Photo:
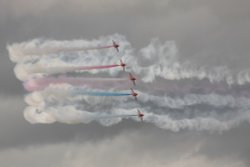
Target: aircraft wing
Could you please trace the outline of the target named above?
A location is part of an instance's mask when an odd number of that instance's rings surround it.
[[[116,46],[115,48],[118,53],[119,51],[119,50]]]
[[[134,80],[132,81],[134,86],[136,85],[135,81]]]

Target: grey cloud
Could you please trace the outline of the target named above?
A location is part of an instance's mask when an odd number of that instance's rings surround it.
[[[135,130],[123,132],[112,137],[96,141],[84,141],[80,136],[70,142],[64,143],[58,143],[42,145],[38,145],[34,147],[29,147],[22,149],[7,149],[0,152],[0,165],[5,166],[16,166],[17,164],[21,166],[32,166],[35,162],[37,166],[72,166],[76,167],[81,166],[122,166],[170,166],[176,167],[192,166],[196,167],[201,166],[218,166],[243,167],[247,166],[242,158],[238,156],[237,152],[231,153],[232,149],[225,150],[228,152],[223,152],[223,156],[218,155],[212,158],[206,154],[208,153],[201,152],[206,146],[206,144],[216,142],[209,136],[217,137],[221,135],[201,134],[193,132],[173,133],[151,128],[143,128],[139,131]],[[210,145],[211,149],[216,149],[217,145]],[[10,157],[15,159],[15,161],[11,161]]]
[[[111,127],[105,128],[95,124],[85,125],[64,125],[60,124],[48,125],[31,125],[24,120],[22,111],[24,106],[22,98],[24,92],[21,83],[14,77],[13,66],[8,57],[6,49],[6,43],[19,42],[38,37],[62,39],[86,38],[91,39],[103,35],[112,34],[117,32],[125,35],[136,49],[148,44],[151,38],[158,37],[162,40],[175,40],[182,60],[188,60],[202,66],[226,65],[237,70],[249,68],[249,32],[250,0],[173,0],[169,2],[161,1],[136,1],[130,2],[110,0],[107,4],[99,4],[95,1],[39,1],[22,0],[14,1],[0,0],[0,68],[1,84],[0,88],[1,96],[0,139],[0,166],[42,166],[81,166],[88,163],[93,166],[102,164],[111,165],[105,158],[109,159],[107,152],[111,154],[124,165],[140,165],[153,164],[154,166],[161,165],[166,162],[173,166],[220,166],[249,166],[249,124],[245,124],[231,131],[220,134],[208,134],[186,131],[182,131],[176,134],[158,129],[149,124],[139,125],[128,121]],[[90,154],[97,155],[97,162]],[[141,154],[140,162],[135,158]],[[126,152],[116,152],[124,148]],[[99,149],[103,151],[98,153]],[[96,141],[87,143],[92,140]]]
[[[229,155],[233,155],[237,156],[233,158],[238,158],[242,159],[245,163],[249,165],[250,161],[249,162],[250,156],[250,148],[248,144],[250,139],[249,127],[248,123],[244,123],[240,128],[235,128],[227,133],[226,133],[222,135],[211,135],[206,138],[204,144],[202,148],[197,154],[203,154],[210,158],[211,159],[215,159],[219,157],[225,158],[225,156]]]
[[[26,148],[32,146],[52,144],[63,143],[74,141],[75,138],[80,138],[82,142],[91,141],[100,141],[106,139],[112,138],[118,134],[128,131],[133,130],[138,130],[146,128],[152,128],[150,124],[143,126],[139,125],[133,121],[125,121],[115,126],[107,127],[103,127],[97,123],[93,123],[86,125],[82,124],[74,125],[70,125],[62,124],[58,123],[50,125],[33,125],[27,122],[23,117],[23,110],[25,106],[22,96],[0,96],[0,110],[2,115],[3,115],[0,119],[0,132],[1,136],[0,141],[0,150],[6,150],[19,149]]]

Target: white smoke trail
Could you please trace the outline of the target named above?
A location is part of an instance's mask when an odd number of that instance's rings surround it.
[[[90,112],[77,109],[73,106],[65,106],[63,107],[49,108],[45,110],[37,110],[36,108],[30,107],[26,108],[24,114],[25,118],[31,123],[47,123],[60,122],[70,124],[83,123],[87,124],[91,122],[96,121],[102,125],[107,126],[113,125],[118,123],[124,118],[128,119],[129,118],[139,122],[139,119],[135,117],[131,117],[128,115],[134,115],[137,111],[134,109],[127,110],[121,109],[117,109],[113,111],[113,113],[94,112]],[[202,131],[202,130],[217,131],[222,131],[230,129],[238,125],[244,121],[250,122],[250,117],[249,112],[239,111],[230,118],[224,116],[225,118],[201,117],[178,119],[172,118],[169,114],[161,115],[152,112],[148,112],[144,109],[145,116],[144,121],[150,123],[154,124],[160,128],[171,130],[176,132],[183,129],[197,130]]]
[[[139,100],[140,103],[143,102],[140,107],[145,114],[145,122],[152,123],[161,128],[176,131],[183,129],[205,130],[214,131],[220,131],[227,130],[238,125],[239,124],[244,121],[250,121],[249,112],[249,99],[245,99],[241,97],[237,99],[230,96],[222,96],[214,94],[208,95],[188,95],[182,99],[175,99],[167,97],[168,101],[159,101],[159,97],[144,94],[140,97],[146,97],[147,100]],[[43,102],[50,99],[49,93],[53,96],[53,100],[58,100],[62,102],[66,102],[62,98],[67,96],[67,100],[71,101],[72,105],[61,103],[54,105],[56,106],[46,108],[46,105],[41,105],[38,109],[40,113],[35,116],[37,107],[36,104],[28,103],[32,106],[32,111],[29,110],[25,111],[25,118],[32,123],[50,123],[51,120],[70,124],[77,123],[88,123],[94,121],[98,122],[105,126],[109,126],[119,122],[125,117],[111,117],[117,115],[131,115],[136,113],[136,111],[133,107],[133,102],[114,98],[111,100],[95,98],[95,102],[86,96],[79,95],[63,94],[75,88],[68,89],[68,86],[64,86],[65,91],[60,91],[53,89],[50,90],[54,92],[49,92],[49,88],[45,91],[47,94],[40,94],[36,92],[29,96],[29,101],[39,101]],[[80,100],[93,108],[100,110],[100,108],[95,107],[106,101],[106,105],[110,107],[112,103],[121,103],[126,105],[118,105],[111,108],[112,112],[107,113],[106,109],[101,112],[90,112],[85,110],[84,107],[81,109],[76,109],[78,104],[76,100]],[[211,105],[214,109],[210,111],[194,111],[186,112],[185,106],[190,106],[202,103]],[[172,116],[171,112],[168,111],[168,108],[181,109],[183,110],[176,118]],[[216,107],[228,107],[233,109],[223,114],[215,110]],[[158,108],[150,108],[151,103],[157,103],[153,106],[158,106]],[[195,113],[193,117],[189,117],[190,112]],[[41,99],[42,95],[46,98],[48,99]],[[168,102],[170,98],[173,102]],[[131,118],[134,120],[139,120],[135,118]],[[176,116],[177,113],[173,114]]]
[[[119,41],[121,53],[124,49],[130,45],[126,40],[125,37],[118,34],[115,34],[111,36],[103,36],[98,38],[98,39],[89,40],[81,39],[83,40],[59,41],[55,40],[39,39],[35,39],[25,42],[12,44],[7,46],[11,60],[16,63],[22,62],[24,60],[28,60],[32,58],[40,58],[44,56],[56,56],[60,55],[60,53],[72,51],[72,52],[83,51],[88,51],[90,48],[91,52],[101,52],[105,51],[105,50],[98,50],[94,48],[96,48],[112,44],[112,40]],[[110,48],[112,49],[107,49],[105,53],[114,54],[114,49]]]
[[[156,94],[144,88],[139,91],[138,104],[134,101],[132,97],[117,98],[89,97],[75,91],[76,87],[71,86],[67,84],[61,84],[57,85],[50,85],[42,91],[34,92],[26,96],[25,100],[29,106],[25,110],[24,115],[27,120],[32,123],[51,123],[56,122],[71,123],[88,123],[95,121],[107,126],[120,122],[124,118],[118,115],[134,114],[138,105],[145,113],[145,122],[152,123],[161,128],[177,131],[181,129],[210,130],[227,130],[235,126],[244,121],[249,121],[249,115],[250,99],[244,96],[222,95],[214,93],[204,94],[186,94],[182,96],[172,96],[164,93]],[[232,84],[240,86],[250,83],[249,69],[235,75],[226,67],[218,67],[211,69],[204,67],[199,67],[190,62],[180,62],[177,49],[174,42],[168,42],[162,43],[156,39],[152,40],[150,44],[138,52],[134,50],[124,36],[116,34],[112,36],[101,37],[97,40],[90,41],[86,40],[62,41],[36,39],[28,42],[10,45],[7,47],[10,55],[10,59],[17,64],[14,70],[18,79],[25,81],[35,76],[41,77],[59,72],[67,72],[68,68],[85,65],[104,65],[117,63],[121,57],[114,55],[114,50],[110,49],[106,50],[95,50],[79,52],[79,48],[87,48],[95,46],[101,46],[114,38],[121,46],[121,53],[124,61],[127,65],[126,69],[134,73],[141,80],[141,84],[146,83],[155,83],[157,78],[169,80],[177,81],[186,79],[209,80],[211,85],[215,82],[226,82],[229,90]],[[119,71],[114,69],[103,71],[95,70],[86,72],[89,74],[102,74],[115,76],[119,76]],[[205,109],[200,111],[199,105],[206,105],[210,106],[211,110]],[[195,111],[191,112],[186,110],[191,107]],[[132,120],[138,120],[134,116]],[[69,52],[67,51],[76,51],[76,53]],[[112,87],[107,91],[112,91]]]
[[[131,114],[132,115],[136,115],[136,111],[114,113],[96,112],[92,112],[80,110],[76,108],[73,106],[65,106],[63,107],[51,107],[44,109],[38,109],[34,107],[27,107],[24,112],[24,116],[26,120],[27,120],[31,123],[49,123],[60,122],[69,124],[82,123],[88,124],[89,123],[93,121],[97,121],[103,125],[107,126],[112,125],[119,122],[124,118],[129,118]]]
[[[125,61],[128,65],[127,70],[135,72],[144,82],[153,82],[156,77],[159,77],[170,80],[176,80],[192,78],[201,79],[209,79],[210,82],[217,82],[224,81],[228,84],[245,84],[250,82],[249,70],[242,71],[235,75],[226,67],[216,67],[212,69],[209,69],[205,67],[198,67],[190,62],[180,63],[177,50],[174,42],[166,42],[162,44],[159,40],[152,40],[148,46],[142,49],[136,54],[124,36],[116,35],[113,36],[103,37],[98,40],[91,41],[91,45],[99,45],[99,43],[105,43],[105,41],[115,38],[126,50],[121,53],[123,56]],[[89,65],[97,65],[95,64],[103,65],[112,64],[118,62],[119,57],[115,55],[109,50],[101,50],[79,53],[74,56],[63,52],[59,55],[49,56],[48,54],[46,57],[40,56],[35,56],[36,60],[35,64],[28,61],[33,58],[25,52],[39,52],[46,51],[46,49],[56,47],[63,51],[63,49],[73,46],[86,45],[86,43],[90,43],[85,40],[69,41],[46,41],[34,40],[26,43],[14,44],[8,47],[9,53],[12,60],[19,63],[15,69],[15,73],[20,80],[25,80],[37,73],[52,73],[55,69],[52,67],[63,67],[58,71],[64,72],[69,66],[73,67],[81,65],[86,62]],[[112,75],[118,74],[116,69],[107,71]],[[99,71],[90,71],[90,73],[96,73]],[[23,54],[18,54],[20,52]]]
[[[145,120],[147,122],[153,123],[154,124],[160,128],[165,129],[171,130],[176,132],[183,129],[196,130],[203,131],[201,130],[218,131],[223,131],[228,130],[236,126],[245,121],[250,123],[250,116],[249,112],[237,112],[233,118],[224,120],[208,117],[203,117],[187,118],[179,120],[178,119],[174,119],[170,117],[167,115],[158,115],[154,113],[146,113]]]
[[[219,107],[240,108],[250,108],[250,99],[245,97],[234,97],[230,95],[221,95],[213,93],[209,94],[187,94],[182,97],[178,97],[174,98],[167,95],[154,95],[138,91],[136,92],[139,94],[138,98],[138,102],[143,106],[147,106],[148,103],[155,106],[168,108],[175,109],[183,109],[188,106],[199,105],[203,104],[208,105],[219,108]],[[81,94],[82,91],[87,91],[87,88],[76,88],[66,84],[63,85],[59,85],[47,87],[44,91],[38,91],[26,96],[26,101],[29,105],[33,105],[33,103],[36,107],[38,103],[42,104],[46,101],[60,101],[62,102],[66,100],[69,101],[74,102],[83,100],[88,101],[89,96]],[[133,99],[132,97],[124,98],[117,98],[107,97],[113,100],[108,101],[106,97],[105,99],[111,104],[115,101],[119,101],[125,103],[129,103],[128,99]],[[97,92],[101,90],[94,90],[92,89],[88,91],[95,91]],[[104,103],[100,100],[100,104]],[[127,90],[128,93],[131,90]],[[95,99],[98,101],[98,98]]]

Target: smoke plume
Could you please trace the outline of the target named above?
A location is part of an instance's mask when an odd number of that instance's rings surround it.
[[[16,64],[14,71],[18,79],[24,82],[24,88],[31,92],[25,96],[25,100],[28,105],[24,112],[25,119],[31,123],[50,123],[59,122],[71,124],[78,123],[88,123],[96,121],[105,126],[116,124],[125,119],[139,120],[135,117],[138,107],[145,115],[145,122],[151,123],[160,128],[176,131],[183,129],[218,131],[227,130],[238,125],[242,122],[249,121],[250,96],[247,92],[249,86],[250,78],[248,69],[235,74],[227,66],[210,68],[187,61],[181,61],[176,45],[173,41],[162,42],[154,38],[149,45],[139,50],[134,49],[124,36],[117,34],[109,36],[103,36],[98,39],[90,40],[57,41],[53,40],[36,39],[7,46],[10,58]],[[110,68],[118,66],[121,57],[126,65],[126,71],[133,73],[137,79],[137,86],[133,88],[138,94],[138,101],[135,101],[130,92],[131,83],[127,74],[120,68]],[[112,39],[120,44],[119,55],[112,47]]]

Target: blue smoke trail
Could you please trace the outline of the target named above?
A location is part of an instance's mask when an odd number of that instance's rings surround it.
[[[120,93],[106,92],[86,92],[87,95],[94,96],[128,96],[132,94],[126,93]]]

